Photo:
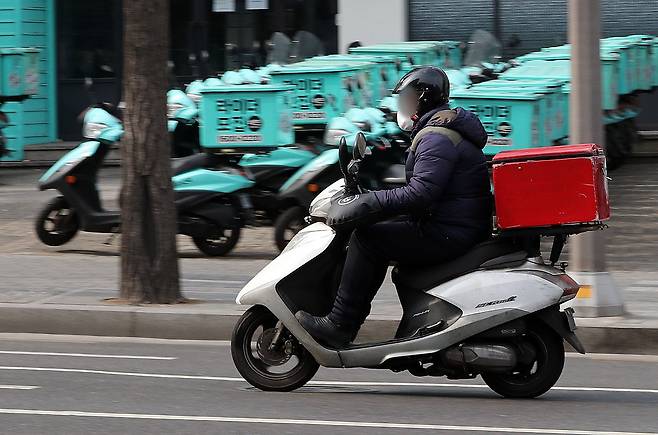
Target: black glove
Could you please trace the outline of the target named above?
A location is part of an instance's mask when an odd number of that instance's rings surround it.
[[[331,205],[326,220],[327,225],[340,230],[347,230],[352,229],[358,226],[375,222],[384,215],[384,211],[379,201],[374,192],[368,192],[347,196],[341,196],[332,200]]]

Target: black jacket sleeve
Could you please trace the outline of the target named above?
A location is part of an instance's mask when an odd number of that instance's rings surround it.
[[[384,210],[390,213],[404,213],[424,210],[440,199],[451,176],[458,158],[458,153],[454,144],[446,137],[438,133],[431,133],[426,135],[420,140],[414,153],[413,174],[406,186],[394,189],[375,192]]]

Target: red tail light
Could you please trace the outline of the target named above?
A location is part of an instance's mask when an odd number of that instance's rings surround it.
[[[561,286],[563,290],[563,294],[561,298],[560,297],[560,302],[564,302],[573,299],[576,295],[580,289],[580,285],[570,277],[566,273],[558,276]]]

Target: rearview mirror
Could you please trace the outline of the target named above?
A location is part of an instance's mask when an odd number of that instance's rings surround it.
[[[339,154],[339,164],[341,171],[346,178],[348,175],[348,166],[351,160],[346,141],[344,137],[340,137],[339,146],[338,150]]]
[[[367,149],[367,143],[365,135],[360,131],[356,136],[353,152],[354,159],[357,160],[363,159],[366,155]]]

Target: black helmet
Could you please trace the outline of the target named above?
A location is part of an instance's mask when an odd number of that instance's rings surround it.
[[[448,103],[450,87],[448,76],[443,70],[437,67],[429,66],[424,66],[415,68],[403,76],[399,81],[393,90],[393,94],[398,94],[403,92],[408,89],[412,89],[416,91],[418,98],[418,107],[417,116],[421,116],[430,110]]]

